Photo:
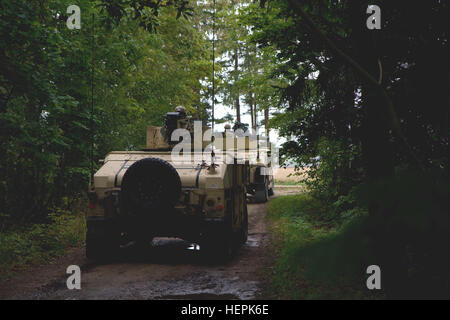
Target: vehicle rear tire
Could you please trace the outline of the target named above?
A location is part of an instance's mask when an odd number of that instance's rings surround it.
[[[226,240],[224,241],[215,241],[210,239],[202,243],[200,247],[202,254],[205,258],[213,262],[224,263],[230,260],[233,255],[233,247],[231,241]]]
[[[244,244],[247,242],[248,238],[248,212],[247,205],[245,202],[244,207],[244,215],[243,224],[241,230],[241,243]]]
[[[274,183],[272,183],[272,187],[268,190],[268,194],[269,196],[273,196],[274,194]]]
[[[264,186],[265,187],[261,190],[257,190],[255,193],[255,194],[254,198],[257,203],[264,203],[268,201],[269,196],[268,192],[268,188],[267,181],[265,181]]]
[[[88,226],[88,230],[86,234],[86,257],[90,259],[97,260],[104,260],[109,259],[115,256],[119,249],[119,235],[115,232],[113,227],[109,226],[96,226],[94,230]]]
[[[222,230],[212,230],[203,236],[203,238],[200,244],[200,248],[204,257],[211,260],[215,262],[223,263],[228,261],[232,258],[234,251],[235,247],[233,241],[233,235],[230,228],[223,227]]]

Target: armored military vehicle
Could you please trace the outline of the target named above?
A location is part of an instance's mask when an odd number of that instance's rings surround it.
[[[141,151],[111,151],[105,158],[101,167],[95,174],[90,184],[89,197],[90,203],[87,218],[86,251],[87,258],[107,258],[117,253],[120,247],[131,242],[147,244],[155,237],[177,237],[199,244],[201,252],[214,255],[221,258],[229,258],[238,247],[247,241],[248,227],[248,218],[246,196],[246,189],[249,167],[247,162],[238,162],[235,153],[211,149],[211,152],[205,152],[205,148],[209,141],[202,143],[201,150],[191,148],[183,151],[186,157],[173,159],[172,152],[177,142],[171,141],[172,133],[177,129],[185,129],[193,136],[193,122],[187,117],[183,108],[179,108],[166,114],[164,127],[147,127],[147,148]],[[224,161],[228,157],[232,157],[232,161]]]
[[[245,146],[242,146],[242,151],[239,156],[251,160],[248,175],[246,189],[247,187],[248,198],[253,201],[259,203],[267,202],[270,196],[274,195],[274,183],[272,163],[271,158],[270,141],[267,139],[261,148],[260,145],[260,135],[249,136],[244,134],[248,131],[248,124],[236,122],[232,128],[234,132],[241,131],[237,135],[242,135],[246,137]],[[231,130],[231,125],[225,125],[225,131]],[[234,148],[240,151],[238,147]]]
[[[251,196],[254,201],[258,203],[262,203],[267,202],[270,196],[274,195],[274,187],[273,170],[270,163],[266,163],[261,161],[259,161],[250,166],[250,171],[247,188],[247,191]]]

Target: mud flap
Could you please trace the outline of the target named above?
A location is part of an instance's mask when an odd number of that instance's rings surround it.
[[[224,220],[207,222],[208,226],[202,230],[208,230],[203,233],[201,237],[200,246],[202,253],[206,258],[211,259],[216,262],[224,262],[228,261],[232,257],[235,247],[235,243],[230,223],[227,223],[227,219]]]
[[[94,219],[89,219],[87,222],[86,245],[86,254],[87,258],[92,259],[100,259],[102,260],[112,258],[117,252],[119,248],[119,234],[115,227],[115,225],[112,221],[102,218],[96,218]]]

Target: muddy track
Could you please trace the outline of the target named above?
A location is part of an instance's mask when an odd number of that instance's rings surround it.
[[[131,247],[124,250],[120,258],[108,263],[94,263],[84,257],[84,248],[76,249],[47,265],[37,266],[27,272],[0,284],[0,299],[245,299],[261,298],[263,265],[267,265],[271,258],[267,248],[269,236],[265,220],[266,204],[249,204],[249,236],[247,242],[228,263],[223,264],[208,262],[192,244],[179,239],[157,238],[148,248],[140,249]],[[66,286],[66,268],[70,265],[79,265],[82,271],[81,278],[81,290],[68,290]],[[283,189],[276,194],[293,193]]]

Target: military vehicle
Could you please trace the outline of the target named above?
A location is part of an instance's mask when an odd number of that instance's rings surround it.
[[[274,185],[273,170],[270,162],[268,163],[261,161],[259,161],[254,164],[250,165],[250,173],[248,181],[247,190],[253,200],[258,203],[263,203],[268,201],[269,197],[274,195]]]
[[[245,147],[241,148],[244,155],[239,156],[248,159],[253,159],[250,164],[247,181],[247,187],[248,198],[253,201],[259,203],[267,202],[270,196],[274,195],[274,184],[273,171],[271,157],[271,151],[269,147],[270,142],[267,138],[266,144],[262,147],[260,147],[259,135],[253,135],[253,142],[249,136],[245,136]],[[243,131],[237,134],[239,136],[245,134],[248,129],[248,124],[236,122],[232,128],[235,133],[239,129]],[[226,132],[231,129],[230,125],[225,125],[225,130]],[[236,146],[235,149],[239,149]]]
[[[185,152],[189,159],[173,159],[171,152],[178,142],[171,141],[172,133],[177,129],[184,128],[193,136],[192,121],[187,117],[183,108],[179,108],[166,114],[164,127],[147,127],[147,148],[141,151],[111,151],[105,158],[101,167],[94,175],[90,184],[89,197],[90,203],[87,218],[86,253],[88,258],[99,259],[111,257],[123,246],[131,242],[149,244],[154,237],[177,237],[199,244],[201,252],[214,255],[221,258],[229,258],[238,247],[247,241],[248,221],[246,190],[249,167],[248,162],[239,162],[234,152],[219,150],[204,152],[209,141],[204,142],[200,151],[192,148]],[[233,161],[224,161],[230,156]]]

